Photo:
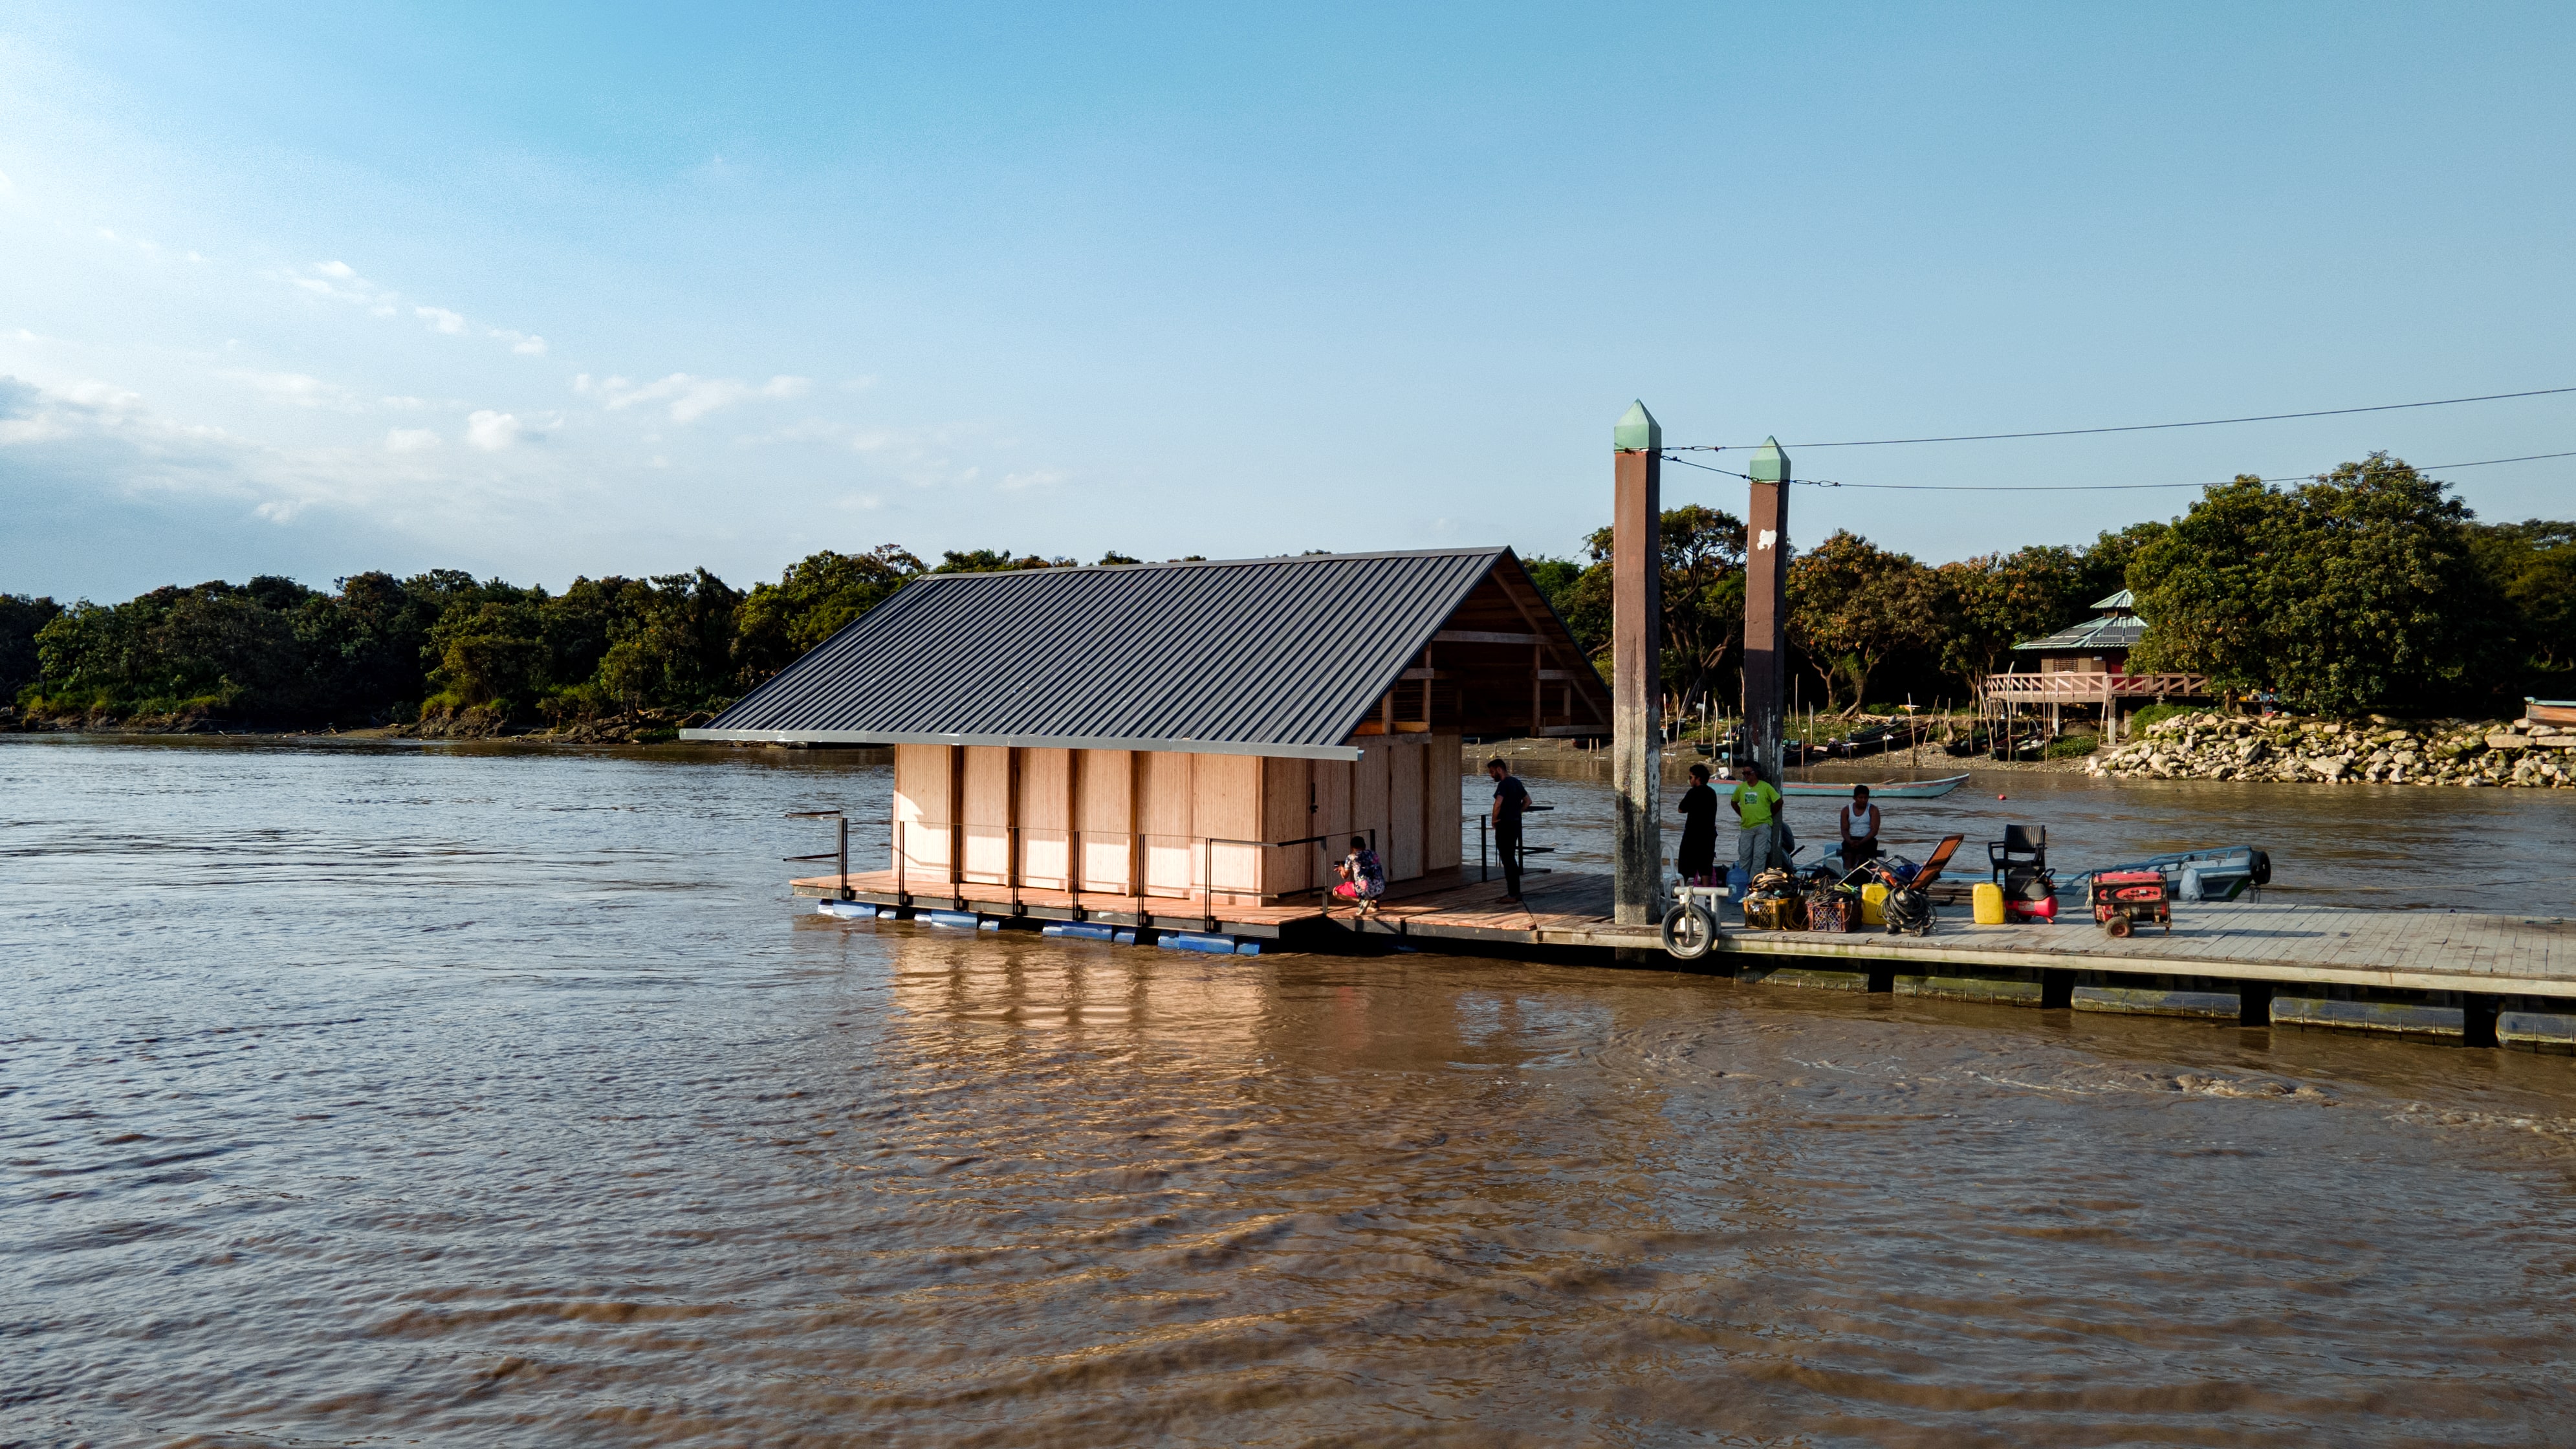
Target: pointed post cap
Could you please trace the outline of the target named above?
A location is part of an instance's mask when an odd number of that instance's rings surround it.
[[[1614,449],[1618,451],[1646,451],[1659,450],[1661,446],[1661,426],[1640,401],[1635,401],[1614,427]]]
[[[1791,465],[1788,457],[1778,444],[1775,437],[1768,437],[1765,444],[1754,454],[1749,471],[1751,479],[1756,482],[1786,483],[1791,481]]]

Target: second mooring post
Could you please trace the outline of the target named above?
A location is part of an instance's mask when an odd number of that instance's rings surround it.
[[[1782,781],[1784,762],[1785,583],[1787,542],[1787,489],[1791,480],[1790,461],[1773,438],[1752,459],[1746,546],[1746,621],[1743,676],[1747,753],[1765,779]]]
[[[1660,630],[1660,425],[1638,401],[1614,427],[1613,606],[1613,682],[1614,787],[1616,794],[1614,920],[1621,925],[1654,925],[1660,892],[1660,761],[1658,725]]]

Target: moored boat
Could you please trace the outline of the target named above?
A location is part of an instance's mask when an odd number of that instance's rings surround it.
[[[2576,727],[2576,701],[2547,701],[2526,697],[2526,719],[2535,723],[2544,723],[2563,728]]]
[[[1947,795],[1970,777],[1963,774],[1922,781],[1846,782],[1794,781],[1781,786],[1782,794],[1793,796],[1848,796],[1855,784],[1867,783],[1875,799],[1929,799]]]

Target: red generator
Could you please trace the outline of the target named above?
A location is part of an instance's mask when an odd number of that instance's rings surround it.
[[[2090,877],[2086,895],[2095,920],[2113,937],[2125,937],[2141,922],[2161,924],[2169,935],[2171,926],[2170,897],[2163,873],[2153,870],[2099,872]]]

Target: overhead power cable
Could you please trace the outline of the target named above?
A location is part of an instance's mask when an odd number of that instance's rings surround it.
[[[2218,487],[2237,480],[2231,479],[2216,483],[1982,485],[1940,485],[1888,483],[1855,483],[1818,479],[1792,479],[1795,484],[1833,488],[1844,487],[1896,491],[2128,491]],[[2417,473],[2432,473],[2462,468],[2576,457],[2575,451],[2433,465],[2418,465]],[[1750,481],[1750,475],[1677,457],[1664,453],[1664,460]],[[2311,481],[2318,473],[2261,478],[2254,481],[2267,484]]]
[[[2576,393],[2574,386],[2405,403],[2162,423],[1983,434],[1792,443],[1781,446],[1798,449],[1904,445],[2075,436],[2176,429],[2327,417]],[[1749,451],[1748,445],[1676,445],[1667,451]]]

